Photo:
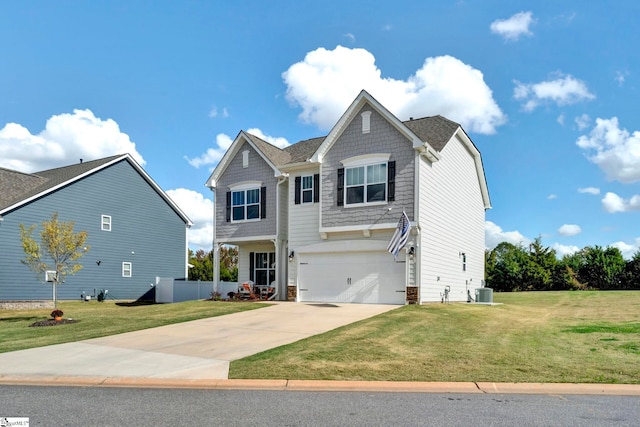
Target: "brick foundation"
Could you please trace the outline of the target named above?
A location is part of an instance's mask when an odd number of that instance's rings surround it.
[[[297,287],[295,286],[288,286],[287,292],[288,296],[287,300],[295,302],[297,297]]]

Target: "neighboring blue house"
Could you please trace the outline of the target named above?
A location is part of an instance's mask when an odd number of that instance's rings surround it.
[[[240,282],[251,280],[259,287],[275,288],[276,298],[304,302],[417,303],[440,301],[446,297],[453,301],[464,301],[484,284],[485,212],[491,205],[480,153],[459,124],[440,116],[401,121],[363,90],[344,113],[327,136],[302,141],[282,149],[244,131],[240,132],[206,182],[215,195],[214,265],[218,265],[220,245],[236,245],[239,249],[238,277]],[[386,249],[404,210],[410,222],[406,247],[394,257]]]
[[[60,221],[74,221],[76,231],[86,230],[88,234],[86,244],[91,247],[79,261],[84,268],[58,286],[58,299],[80,299],[82,293],[92,295],[102,289],[107,289],[109,298],[128,300],[137,299],[150,292],[158,277],[186,278],[187,274],[188,248],[188,229],[192,224],[189,219],[128,153],[30,174],[0,168],[0,301],[30,300],[51,300],[53,287],[42,277],[38,277],[23,263],[24,253],[21,245],[19,225],[38,225],[34,235],[38,240],[42,221],[50,219],[54,212],[58,213]]]

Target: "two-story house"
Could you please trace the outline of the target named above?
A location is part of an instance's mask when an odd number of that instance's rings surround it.
[[[252,281],[259,286],[275,286],[278,299],[315,302],[403,303],[441,301],[445,295],[452,301],[467,301],[467,295],[484,284],[484,236],[485,210],[491,207],[480,153],[460,125],[440,116],[401,121],[363,90],[344,113],[327,136],[303,141],[281,149],[245,132],[240,132],[205,184],[214,191],[214,245],[217,265],[217,248],[224,243],[239,247],[238,281]],[[406,247],[395,257],[386,249],[403,213],[410,219],[410,232]]]
[[[53,213],[57,212],[60,221],[74,222],[74,231],[87,231],[87,253],[77,261],[84,267],[74,275],[67,276],[65,282],[57,286],[59,299],[80,299],[81,295],[96,296],[100,290],[108,290],[107,297],[124,300],[137,299],[152,291],[158,276],[181,278],[187,277],[188,229],[192,222],[128,153],[32,173],[25,173],[0,167],[0,301],[31,300],[52,300],[52,285],[46,282],[44,275],[36,275],[20,261],[25,258],[20,239],[20,224],[38,226],[33,235],[38,241],[42,222],[50,220]],[[51,259],[44,258],[51,265]]]

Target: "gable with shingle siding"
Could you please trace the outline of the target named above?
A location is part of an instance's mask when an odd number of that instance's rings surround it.
[[[363,135],[360,114],[349,124],[324,157],[322,167],[322,222],[321,227],[334,227],[375,224],[388,212],[388,206],[396,206],[400,211],[405,210],[411,219],[413,218],[415,170],[414,160],[415,152],[410,141],[396,130],[382,115],[373,111],[370,117],[371,132]],[[343,167],[341,161],[348,158],[373,153],[385,153],[390,155],[389,161],[396,161],[396,176],[395,201],[381,206],[346,207],[337,205],[337,190],[338,178],[337,171]],[[373,110],[368,106],[364,106],[360,112]],[[390,220],[385,218],[385,223]]]

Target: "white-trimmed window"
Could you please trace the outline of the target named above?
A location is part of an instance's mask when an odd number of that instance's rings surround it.
[[[276,270],[275,267],[275,252],[257,252],[255,253],[249,253],[252,258],[250,263],[253,267],[251,273],[252,279],[257,286],[268,286],[275,281]]]
[[[247,181],[230,186],[226,196],[226,222],[257,221],[266,217],[266,187],[262,186],[260,181]]]
[[[112,220],[111,216],[107,215],[102,215],[101,218],[101,230],[104,231],[111,231]]]
[[[255,219],[260,219],[260,188],[246,190],[232,191],[232,221],[241,221]]]
[[[320,183],[319,174],[315,174],[313,175],[295,176],[294,197],[294,202],[296,205],[301,204],[310,204],[319,202],[319,185]]]
[[[302,185],[301,189],[302,195],[301,199],[302,203],[313,203],[314,199],[313,194],[314,187],[314,183],[313,176],[309,175],[310,176],[302,176]]]
[[[355,206],[371,204],[383,204],[395,200],[395,177],[396,161],[390,161],[390,154],[380,153],[372,153],[372,154],[357,156],[340,161],[344,167],[337,170],[338,175],[337,186],[337,206]]]
[[[346,205],[357,204],[364,204],[380,202],[386,202],[387,186],[387,162],[379,164],[355,167],[345,168],[345,177],[346,197],[345,201]]]
[[[123,262],[122,265],[122,277],[132,277],[132,263],[130,262]]]

